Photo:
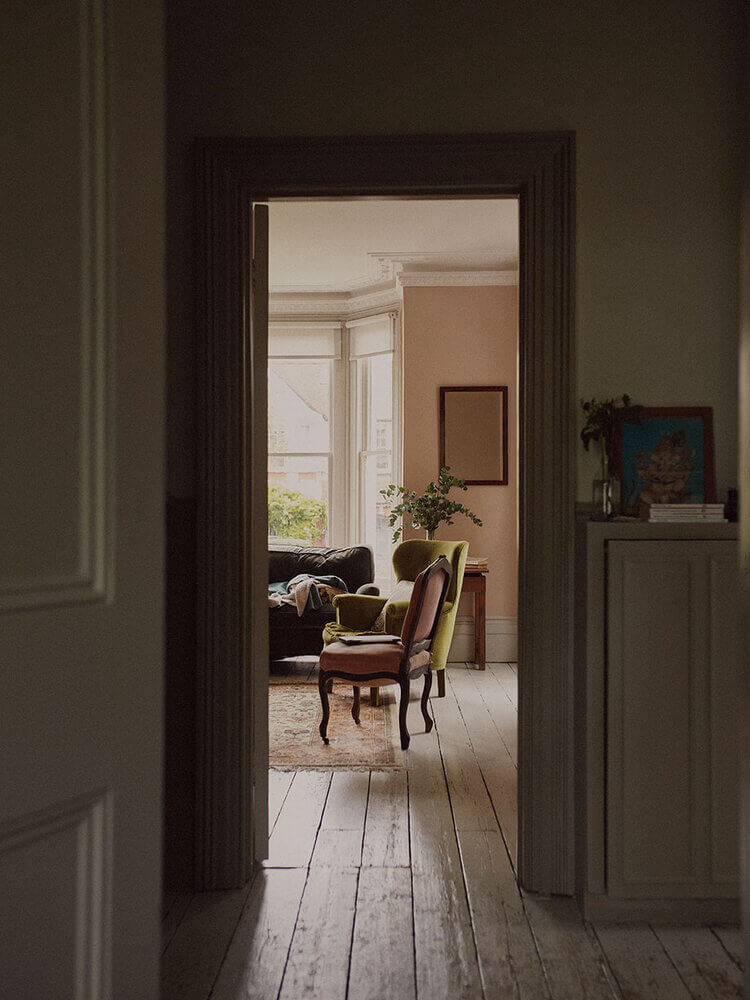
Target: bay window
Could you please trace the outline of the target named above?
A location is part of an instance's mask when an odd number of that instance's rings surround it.
[[[268,415],[269,542],[339,546],[368,543],[375,553],[376,579],[386,588],[391,578],[391,531],[387,522],[390,511],[378,491],[400,478],[400,357],[397,313],[392,313],[345,322],[269,322]]]

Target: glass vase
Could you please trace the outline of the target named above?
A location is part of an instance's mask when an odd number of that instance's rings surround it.
[[[619,479],[612,473],[608,454],[602,445],[601,450],[601,478],[593,480],[593,517],[597,520],[608,520],[614,516],[619,502]]]

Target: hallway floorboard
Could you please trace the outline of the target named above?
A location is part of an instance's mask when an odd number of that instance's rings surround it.
[[[525,894],[516,883],[516,751],[517,673],[514,664],[490,664],[484,673],[470,665],[450,664],[446,698],[430,698],[436,727],[425,735],[416,699],[408,711],[413,738],[402,771],[270,772],[270,858],[248,887],[232,892],[194,895],[171,893],[165,898],[163,1000],[574,1000],[727,1000],[742,997],[739,932],[736,928],[593,925],[583,922],[573,899]]]

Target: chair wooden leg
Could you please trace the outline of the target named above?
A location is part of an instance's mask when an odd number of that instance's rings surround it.
[[[438,684],[438,696],[442,698],[446,696],[446,668],[443,669],[436,672]]]
[[[399,723],[401,745],[402,750],[407,750],[410,743],[410,738],[406,723],[406,719],[410,693],[410,685],[407,677],[399,682],[400,686]]]
[[[325,744],[329,745],[329,740],[327,737],[327,727],[330,714],[330,710],[328,696],[328,686],[333,682],[321,673],[319,677],[318,685],[322,708],[322,720],[319,727],[320,736]]]
[[[370,687],[370,699],[371,705],[375,707],[379,706],[380,702],[379,697],[379,687]]]
[[[351,713],[356,724],[360,724],[360,686],[353,686],[353,703]]]
[[[333,689],[333,678],[330,678],[327,683],[327,691],[328,693],[332,693]]]
[[[428,700],[432,684],[432,672],[428,667],[424,675],[424,683],[423,692],[421,698],[421,709],[425,722],[426,732],[429,733],[433,727],[433,720],[428,711]]]

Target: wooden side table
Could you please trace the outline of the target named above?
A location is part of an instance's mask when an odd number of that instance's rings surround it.
[[[474,593],[474,661],[479,670],[484,670],[486,666],[486,577],[488,570],[466,570],[463,579],[462,593]]]

